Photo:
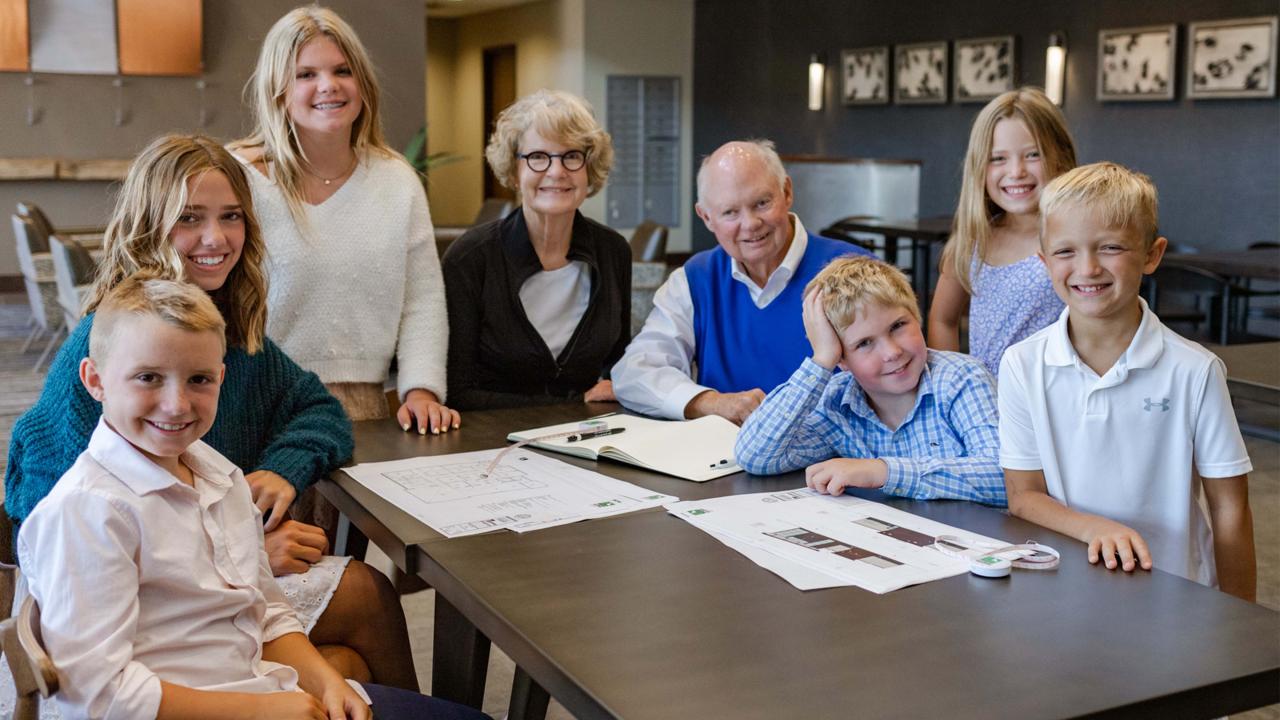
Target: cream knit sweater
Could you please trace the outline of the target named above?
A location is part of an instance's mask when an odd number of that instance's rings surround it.
[[[416,174],[405,161],[372,152],[365,154],[343,186],[322,204],[305,206],[308,227],[300,231],[277,184],[247,165],[256,212],[266,245],[269,286],[267,334],[300,366],[317,374],[323,382],[386,382],[392,356],[398,357],[398,390],[401,400],[410,389],[425,388],[445,401],[448,328],[443,280],[425,193]]]

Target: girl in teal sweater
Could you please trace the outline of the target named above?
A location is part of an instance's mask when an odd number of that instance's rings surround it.
[[[402,608],[387,578],[357,561],[322,556],[328,544],[320,528],[284,518],[292,499],[352,455],[351,425],[341,407],[313,373],[302,370],[266,337],[266,283],[262,268],[265,247],[253,214],[251,194],[241,165],[219,145],[205,137],[174,135],[155,140],[132,165],[104,239],[105,254],[86,306],[86,315],[55,357],[39,400],[14,426],[5,478],[5,509],[15,522],[21,522],[84,450],[101,414],[101,405],[90,397],[78,379],[80,364],[88,355],[88,340],[95,307],[118,282],[140,270],[191,281],[210,294],[227,322],[226,372],[215,423],[203,440],[245,470],[255,502],[267,517],[266,543],[273,571],[322,654],[348,678],[418,690]]]

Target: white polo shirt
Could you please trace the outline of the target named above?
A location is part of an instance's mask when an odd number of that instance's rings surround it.
[[[1001,467],[1013,470],[1042,470],[1049,495],[1078,511],[1101,515],[1134,528],[1150,546],[1155,567],[1210,586],[1217,586],[1212,534],[1201,478],[1234,477],[1252,470],[1228,394],[1223,363],[1209,351],[1171,331],[1141,301],[1143,316],[1132,343],[1101,378],[1080,359],[1070,342],[1067,330],[1068,308],[1055,323],[1009,348],[1002,358],[998,387]]]

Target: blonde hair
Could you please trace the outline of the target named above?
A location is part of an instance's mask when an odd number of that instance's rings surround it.
[[[209,296],[197,286],[185,282],[156,277],[144,272],[125,279],[109,291],[102,300],[90,331],[89,346],[89,357],[99,364],[104,361],[114,346],[118,322],[125,317],[155,317],[175,327],[192,332],[213,332],[217,334],[224,354],[226,348],[225,321]]]
[[[1068,207],[1093,213],[1105,227],[1135,230],[1143,240],[1145,249],[1149,249],[1155,240],[1158,221],[1158,194],[1155,186],[1148,176],[1111,162],[1099,162],[1076,168],[1054,179],[1041,191],[1040,236],[1043,244],[1047,216]]]
[[[696,176],[697,202],[703,204],[706,185],[706,171],[721,150],[731,145],[740,150],[744,150],[756,157],[765,167],[766,171],[774,178],[776,186],[780,190],[785,186],[788,176],[784,166],[776,150],[775,142],[767,139],[747,139],[726,143],[715,151],[703,158]]]
[[[249,136],[231,144],[231,150],[262,148],[261,162],[274,164],[273,176],[299,226],[306,227],[303,203],[303,168],[309,161],[303,150],[287,108],[296,73],[297,55],[307,43],[322,37],[333,41],[341,51],[359,88],[362,109],[352,126],[350,144],[358,157],[370,150],[392,157],[400,157],[386,143],[380,121],[380,91],[369,55],[353,29],[331,9],[312,5],[295,8],[275,23],[265,36],[255,69],[245,86],[245,102],[250,107],[254,121],[254,130]]]
[[[975,251],[979,258],[985,258],[993,220],[1002,211],[986,193],[986,174],[992,150],[995,127],[1000,120],[1015,118],[1023,122],[1039,148],[1047,178],[1051,179],[1076,166],[1076,153],[1065,119],[1058,107],[1038,88],[1026,87],[1001,94],[982,109],[973,123],[964,163],[961,191],[953,226],[953,232],[944,249],[941,261],[944,268],[951,271],[967,292],[972,293],[970,267]]]
[[[842,332],[855,321],[867,306],[873,304],[888,307],[899,307],[908,311],[917,322],[922,321],[917,299],[905,274],[894,266],[866,256],[850,255],[837,258],[828,263],[806,286],[805,295],[817,288],[821,294],[826,316],[838,333]]]
[[[494,175],[503,186],[518,192],[520,140],[530,128],[548,140],[557,141],[567,146],[582,149],[587,159],[588,196],[594,196],[605,186],[612,167],[614,154],[611,137],[598,123],[588,102],[568,92],[543,89],[517,100],[499,115],[485,150],[485,156]]]
[[[253,354],[262,347],[267,315],[267,283],[262,267],[265,255],[263,241],[254,215],[251,192],[241,164],[223,147],[208,137],[196,135],[169,135],[156,139],[141,152],[129,169],[104,237],[104,252],[84,312],[94,312],[113,289],[131,275],[141,272],[157,277],[180,281],[186,277],[185,262],[169,238],[188,201],[188,181],[207,172],[218,171],[226,177],[243,213],[245,236],[240,258],[221,287],[209,294],[227,320],[227,340]]]

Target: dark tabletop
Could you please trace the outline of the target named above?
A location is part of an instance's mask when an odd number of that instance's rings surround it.
[[[1265,248],[1267,249],[1212,252],[1166,254],[1162,262],[1169,265],[1194,267],[1229,277],[1274,280],[1280,280],[1280,248]]]
[[[337,472],[335,482],[367,515],[356,524],[409,544],[409,564],[577,717],[671,718],[976,717],[1056,718],[1089,715],[1124,717],[1209,717],[1280,701],[1280,618],[1276,613],[1162,572],[1123,574],[1088,565],[1083,544],[971,503],[887,500],[894,507],[1013,543],[1033,538],[1063,551],[1062,567],[1052,572],[1015,571],[1012,578],[993,580],[964,575],[880,595],[853,587],[801,592],[691,525],[657,510],[518,534],[506,532],[446,540]],[[440,437],[406,436],[388,422],[357,423],[357,456],[362,461],[499,447],[507,433],[595,414],[579,405],[464,414],[463,430]],[[740,473],[701,485],[656,475],[623,465],[554,457],[684,499],[792,488],[804,484],[799,473],[762,479]]]
[[[939,217],[916,219],[889,219],[852,217],[838,221],[832,225],[846,232],[862,232],[920,239],[935,242],[945,242],[951,233],[952,217]]]

